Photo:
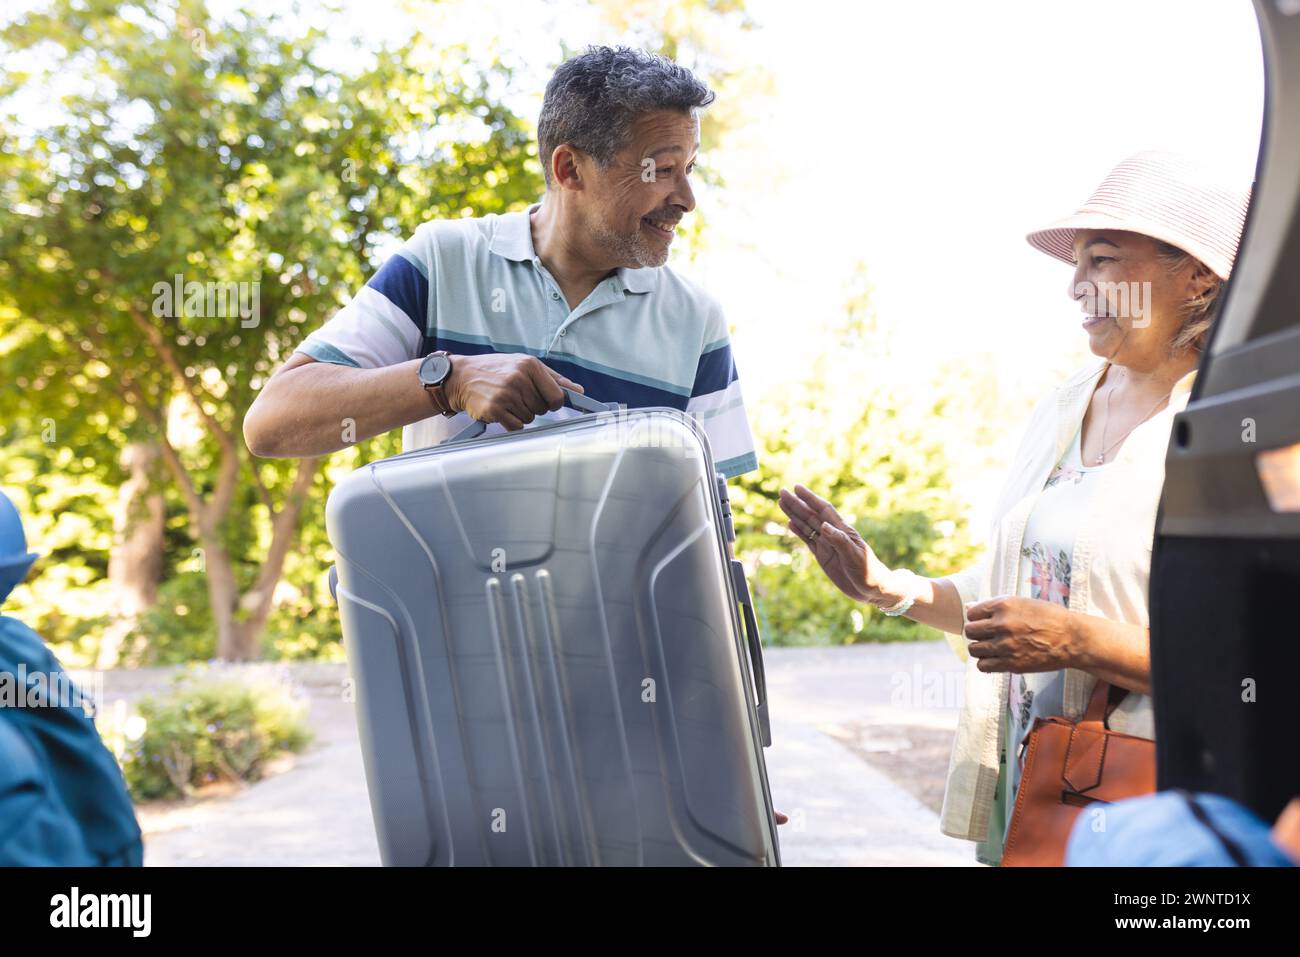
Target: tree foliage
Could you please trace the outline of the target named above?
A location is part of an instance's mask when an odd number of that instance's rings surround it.
[[[20,64],[0,85],[0,100],[11,106],[0,127],[0,304],[18,314],[0,360],[22,399],[6,407],[5,440],[35,453],[41,472],[59,469],[67,454],[92,461],[105,482],[121,478],[112,462],[125,439],[144,437],[161,444],[178,529],[189,544],[172,550],[168,587],[194,597],[177,579],[200,574],[221,658],[256,657],[301,520],[324,500],[326,478],[316,462],[252,461],[239,436],[242,416],[263,381],[303,338],[364,282],[389,244],[429,218],[477,215],[516,207],[537,197],[541,184],[527,123],[500,103],[510,75],[491,63],[469,63],[458,49],[415,36],[397,48],[357,57],[352,70],[324,62],[325,31],[243,9],[218,20],[200,0],[153,4],[114,0],[54,0],[44,9],[6,26],[0,48]],[[36,124],[21,122],[12,105],[46,89],[61,91]],[[216,299],[189,300],[189,283],[235,284],[242,312]],[[393,449],[393,438],[354,452],[368,456]],[[179,281],[185,302],[167,301],[166,289]]]
[[[482,215],[522,207],[542,192],[530,118],[512,112],[519,92],[507,61],[417,33],[395,48],[365,49],[330,35],[330,28],[243,8],[215,16],[201,0],[52,0],[0,30],[0,277],[0,377],[7,387],[0,427],[0,481],[15,497],[44,556],[7,607],[45,634],[73,664],[90,663],[118,599],[106,578],[124,446],[154,443],[167,466],[159,481],[166,502],[164,568],[156,605],[141,617],[125,663],[163,663],[220,658],[337,656],[338,619],[322,578],[333,556],[324,531],[324,502],[332,483],[357,464],[398,451],[398,434],[377,437],[317,462],[254,461],[241,443],[241,417],[270,373],[368,277],[394,245],[427,219]],[[911,637],[919,631],[908,622],[876,620],[833,590],[782,527],[778,488],[800,480],[833,499],[889,563],[942,573],[969,558],[960,502],[948,491],[958,438],[944,423],[956,400],[968,408],[973,398],[949,383],[902,380],[881,345],[888,333],[858,286],[825,355],[807,377],[751,408],[763,469],[737,492],[738,552],[748,562],[769,639],[799,643]],[[766,73],[736,70],[727,48],[753,26],[740,0],[677,0],[654,7],[593,0],[611,31],[697,68],[722,95],[703,123],[704,150],[742,123],[744,105],[764,92]],[[232,309],[165,301],[178,276],[183,282],[244,284],[258,298],[255,317]],[[698,253],[705,219],[697,213],[687,252]]]

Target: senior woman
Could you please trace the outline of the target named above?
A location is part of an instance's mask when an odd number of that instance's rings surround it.
[[[1027,236],[1033,246],[1075,267],[1068,293],[1084,311],[1083,327],[1097,361],[1069,378],[1035,408],[1000,496],[985,554],[975,568],[936,580],[886,566],[832,505],[801,484],[780,493],[791,531],[809,546],[826,575],[848,596],[952,634],[957,653],[969,656],[963,707],[954,741],[941,819],[943,833],[977,843],[978,860],[999,864],[1021,771],[1018,747],[1039,716],[1081,718],[1099,678],[1128,691],[1110,719],[1111,729],[1153,739],[1150,685],[1148,586],[1152,541],[1172,418],[1185,404],[1224,283],[1230,274],[1249,198],[1188,156],[1143,152],[1120,163],[1075,215]]]

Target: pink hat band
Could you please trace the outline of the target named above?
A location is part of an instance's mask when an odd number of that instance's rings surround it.
[[[1132,155],[1114,168],[1078,212],[1026,236],[1032,246],[1058,259],[1074,265],[1073,246],[1076,230],[1119,230],[1139,233],[1175,246],[1197,258],[1223,280],[1229,277],[1238,247],[1250,199],[1250,189],[1241,189],[1223,174],[1192,157],[1170,152],[1149,151]]]

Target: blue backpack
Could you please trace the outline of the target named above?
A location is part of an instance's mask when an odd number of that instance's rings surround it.
[[[118,763],[102,742],[96,728],[65,672],[39,636],[17,619],[0,615],[0,866],[33,865],[81,866],[142,864],[143,850],[141,835]],[[0,604],[24,579],[38,555],[28,551],[19,513],[7,496],[0,491]]]
[[[1229,798],[1216,794],[1166,791],[1126,800],[1098,808],[1105,817],[1097,818],[1086,808],[1072,828],[1065,861],[1067,866],[1217,866],[1292,866],[1296,865],[1271,838],[1269,825],[1246,807]]]
[[[141,833],[118,763],[100,739],[93,720],[77,702],[53,700],[53,682],[67,682],[66,673],[38,635],[16,619],[0,615],[0,682],[6,682],[0,702],[0,866],[44,865],[63,866],[140,866],[144,857]],[[20,695],[16,680],[25,669],[28,694]],[[36,695],[40,684],[47,690],[43,697]]]

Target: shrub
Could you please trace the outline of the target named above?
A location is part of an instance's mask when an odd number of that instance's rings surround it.
[[[137,739],[126,743],[121,763],[128,787],[136,800],[189,796],[197,786],[221,781],[252,781],[260,778],[268,761],[281,753],[300,751],[311,738],[305,719],[306,706],[282,685],[268,682],[225,679],[214,681],[197,680],[201,672],[193,671],[178,677],[176,689],[164,696],[143,698],[136,706],[144,727]]]

